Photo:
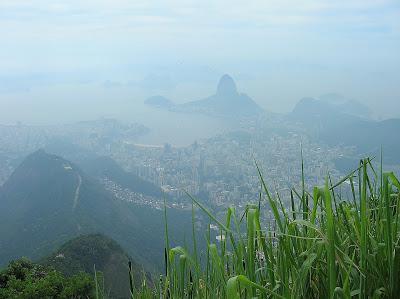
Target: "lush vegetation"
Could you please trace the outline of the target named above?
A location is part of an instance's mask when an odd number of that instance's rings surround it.
[[[127,275],[128,269],[128,261],[131,261],[131,268],[134,269],[133,274],[134,280],[139,285],[143,277],[142,267],[132,261],[132,260],[115,241],[101,234],[93,234],[89,235],[82,235],[67,242],[54,253],[40,261],[41,264],[52,267],[68,277],[72,277],[80,272],[94,274],[94,265],[97,272],[102,272],[101,277],[104,281],[104,285],[100,288],[103,293],[112,298],[125,298],[129,297],[129,276]],[[146,275],[147,280],[150,282],[150,275]]]
[[[257,206],[249,205],[242,216],[236,214],[235,208],[229,208],[224,221],[218,220],[194,197],[193,202],[209,216],[211,221],[218,225],[221,231],[222,241],[214,244],[207,236],[208,249],[203,257],[197,250],[196,238],[194,238],[194,250],[189,252],[188,247],[179,247],[169,248],[167,228],[166,235],[165,276],[161,277],[158,288],[152,290],[143,286],[138,289],[132,288],[132,298],[296,298],[400,298],[400,292],[400,209],[400,183],[393,173],[384,173],[374,168],[370,160],[362,160],[359,168],[339,182],[333,183],[328,175],[324,187],[315,187],[310,193],[303,187],[301,191],[291,190],[289,209],[285,207],[282,200],[278,194],[274,195],[269,190],[259,170],[260,178],[264,191]],[[268,211],[272,212],[272,219],[262,221]]]
[[[7,268],[0,272],[0,299],[23,298],[94,298],[96,293],[94,280],[91,276],[85,273],[81,272],[73,276],[67,278],[62,274],[54,269],[33,263],[26,259],[20,259],[10,263]]]
[[[333,182],[328,175],[324,186],[306,190],[303,176],[300,190],[292,189],[286,201],[277,194],[271,193],[260,170],[258,169],[263,190],[256,205],[248,205],[243,214],[238,214],[234,208],[229,208],[223,221],[216,217],[197,199],[193,197],[191,245],[186,243],[181,247],[173,247],[169,237],[168,219],[172,216],[165,208],[165,272],[156,283],[150,284],[148,278],[141,274],[135,264],[129,263],[128,269],[120,268],[128,278],[127,286],[133,298],[361,298],[400,298],[400,183],[395,174],[382,172],[382,166],[374,166],[368,158],[360,162],[360,167],[338,182]],[[0,275],[0,298],[98,298],[112,296],[94,268],[91,272],[91,264],[112,266],[116,259],[107,255],[109,251],[121,252],[120,247],[98,235],[93,235],[88,240],[78,239],[67,244],[55,254],[64,254],[62,259],[52,258],[53,264],[64,272],[73,268],[73,274],[80,270],[95,273],[94,277],[83,273],[67,277],[55,269],[33,264],[26,260],[13,261]],[[219,241],[213,241],[211,229],[205,232],[205,252],[197,232],[194,213],[196,205],[220,230]],[[94,250],[92,244],[100,244]],[[117,273],[114,267],[110,273]]]
[[[110,237],[119,243],[135,261],[149,271],[158,273],[162,271],[164,242],[162,237],[164,230],[163,212],[148,206],[133,204],[129,202],[114,199],[113,195],[109,192],[94,178],[88,175],[71,162],[60,157],[39,151],[28,156],[17,168],[0,190],[0,268],[5,267],[9,261],[25,256],[33,260],[37,260],[56,251],[66,242],[82,234],[101,233]],[[169,209],[171,235],[176,236],[180,244],[185,233],[190,234],[191,215],[189,211]],[[79,195],[74,209],[74,198],[78,189]],[[77,189],[79,182],[79,176],[82,180],[81,188]]]

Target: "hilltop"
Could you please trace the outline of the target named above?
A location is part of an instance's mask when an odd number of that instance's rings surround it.
[[[77,274],[80,272],[85,272],[93,275],[95,265],[96,271],[102,272],[105,284],[105,291],[113,298],[127,298],[129,295],[129,276],[128,261],[133,261],[117,242],[101,234],[92,234],[90,235],[83,235],[68,241],[52,254],[40,261],[41,264],[52,267],[69,277]],[[134,277],[134,282],[139,285],[143,278],[142,271],[142,267],[134,262],[132,262],[132,266]],[[147,275],[147,281],[149,281],[149,275]]]

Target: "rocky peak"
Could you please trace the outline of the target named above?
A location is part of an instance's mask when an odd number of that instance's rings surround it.
[[[234,81],[231,76],[230,76],[226,74],[222,76],[218,84],[217,91],[217,93],[216,94],[220,96],[231,96],[236,95],[238,94],[235,82]]]

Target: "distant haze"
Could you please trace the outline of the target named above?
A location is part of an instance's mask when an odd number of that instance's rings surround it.
[[[204,98],[214,93],[219,77],[226,72],[235,79],[239,91],[247,94],[268,111],[285,112],[291,111],[299,98],[335,92],[360,101],[371,107],[378,118],[400,117],[400,2],[387,0],[312,0],[308,1],[266,0],[240,1],[236,0],[204,1],[169,0],[142,1],[116,0],[61,1],[39,0],[35,1],[13,0],[1,0],[0,6],[0,124],[21,121],[31,123],[56,123],[108,116],[114,116],[139,122],[146,112],[142,110],[144,98],[154,95],[163,95],[177,103]]]

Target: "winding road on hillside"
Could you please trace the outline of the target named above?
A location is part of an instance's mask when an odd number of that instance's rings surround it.
[[[78,203],[80,193],[80,189],[82,184],[82,178],[80,174],[78,172],[78,183],[75,193],[73,203],[73,208],[72,206],[73,211],[74,211]]]

